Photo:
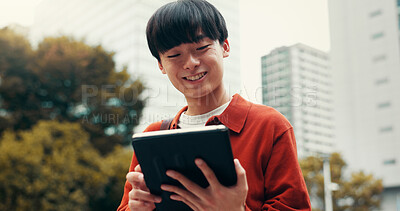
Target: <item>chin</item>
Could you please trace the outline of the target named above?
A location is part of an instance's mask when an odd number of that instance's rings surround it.
[[[187,93],[183,95],[186,97],[184,98],[201,98],[207,96],[207,94],[195,93]]]
[[[202,88],[202,89],[191,92],[184,93],[185,97],[188,98],[200,98],[209,97],[213,98],[214,97],[213,94],[214,93],[212,89],[210,89]]]

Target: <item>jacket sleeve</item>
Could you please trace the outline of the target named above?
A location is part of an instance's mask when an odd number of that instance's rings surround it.
[[[302,173],[298,162],[296,144],[292,126],[275,139],[273,145],[271,155],[264,173],[264,186],[265,194],[264,192],[265,201],[262,210],[274,211],[277,210],[282,211],[307,210],[311,210],[310,200]]]

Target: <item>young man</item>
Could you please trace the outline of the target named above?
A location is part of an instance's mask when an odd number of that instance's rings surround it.
[[[201,160],[196,160],[196,164],[203,173],[211,186],[203,189],[180,174],[171,170],[167,171],[167,175],[179,181],[187,190],[181,189],[175,186],[163,185],[161,189],[174,193],[171,198],[185,203],[194,210],[220,210],[224,211],[247,210],[311,210],[308,193],[298,164],[295,139],[292,126],[281,114],[272,108],[266,106],[250,103],[237,94],[232,97],[228,96],[222,82],[223,74],[223,59],[229,56],[230,48],[227,38],[228,34],[224,19],[215,7],[203,0],[182,0],[165,5],[156,11],[149,21],[147,27],[147,37],[150,51],[157,60],[162,73],[167,75],[172,84],[185,96],[188,105],[182,109],[173,120],[170,129],[223,124],[230,129],[230,136],[236,171],[238,180],[236,185],[231,187],[224,187],[219,183],[211,169]],[[161,198],[150,193],[144,181],[142,172],[134,154],[128,175],[124,195],[118,210],[154,210],[155,204],[160,202]],[[145,132],[150,131],[160,130],[162,122],[156,122],[147,127]]]

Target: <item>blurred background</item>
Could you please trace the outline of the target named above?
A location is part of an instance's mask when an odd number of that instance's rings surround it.
[[[0,0],[0,210],[115,210],[121,200],[125,178],[132,154],[130,138],[133,133],[142,131],[150,123],[171,117],[186,103],[181,95],[160,72],[147,47],[145,32],[147,21],[155,10],[169,1],[165,0],[83,0],[20,0],[10,1]],[[313,210],[400,210],[400,0],[301,0],[210,0],[222,13],[228,25],[231,54],[225,61],[224,83],[230,95],[237,93],[254,102],[274,107],[287,117],[295,129],[299,159],[311,198]]]

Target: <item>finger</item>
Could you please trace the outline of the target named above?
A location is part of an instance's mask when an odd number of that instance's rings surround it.
[[[152,203],[160,203],[162,199],[160,198],[162,197],[156,196],[154,195],[149,192],[138,189],[132,189],[129,193],[129,199],[133,200],[137,200],[144,201]]]
[[[238,159],[234,159],[235,168],[237,176],[237,182],[236,186],[246,187],[247,189],[247,181],[246,172],[244,168],[241,165]]]
[[[172,170],[168,170],[166,173],[168,176],[178,181],[189,191],[195,195],[200,198],[205,198],[205,196],[204,189],[199,186],[195,183],[190,180],[178,172]],[[181,190],[183,189],[178,188]],[[171,186],[174,187],[176,186]]]
[[[221,186],[221,185],[215,175],[214,171],[201,159],[196,159],[195,162],[199,169],[200,169],[212,188],[218,187]]]
[[[128,182],[132,185],[133,188],[137,188],[148,191],[150,190],[147,187],[145,182],[143,173],[137,172],[129,172],[126,177]]]
[[[178,195],[174,195],[176,194],[170,196],[171,199],[176,201],[180,201],[184,203],[189,206],[192,210],[198,210],[198,209],[193,203]]]
[[[140,165],[137,165],[134,169],[135,172],[142,172]]]
[[[155,208],[155,204],[153,203],[148,202],[144,201],[136,200],[129,200],[128,205],[131,211],[132,210],[137,210],[139,208],[148,208],[148,210],[154,210]]]
[[[170,198],[174,200],[180,199],[180,201],[185,201],[185,203],[189,206],[193,206],[194,208],[196,203],[197,204],[199,200],[199,198],[189,191],[183,189],[176,186],[168,185],[163,184],[162,186],[161,184],[161,189],[168,192],[175,193],[175,195],[170,195],[174,197]],[[175,198],[177,199],[174,199]]]
[[[144,179],[144,178],[143,176],[143,181],[140,181],[140,183],[138,187],[139,187],[143,190],[149,191],[149,189],[148,189]],[[135,167],[134,171],[137,172],[143,173],[142,172],[142,170],[140,165],[139,164]]]
[[[143,173],[137,172],[129,172],[126,176],[127,181],[133,185],[133,183],[139,183],[144,182],[144,177]]]

